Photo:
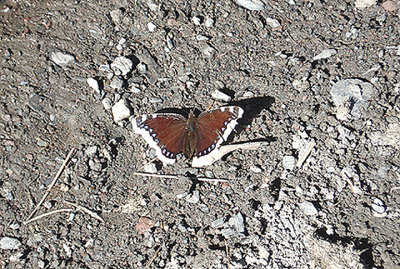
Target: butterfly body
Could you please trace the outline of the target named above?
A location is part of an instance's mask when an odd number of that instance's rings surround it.
[[[132,120],[132,124],[134,131],[142,136],[148,144],[156,150],[157,157],[164,163],[170,164],[175,162],[176,155],[183,152],[184,156],[189,159],[193,158],[193,163],[201,163],[209,161],[222,142],[226,140],[231,132],[237,124],[237,119],[241,118],[243,114],[243,109],[236,106],[223,107],[209,112],[203,112],[197,118],[191,111],[187,119],[180,114],[170,113],[163,113],[139,116]]]

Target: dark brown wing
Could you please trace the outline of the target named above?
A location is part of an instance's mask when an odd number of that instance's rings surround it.
[[[243,109],[239,107],[235,106],[230,106],[228,107],[222,107],[219,109],[208,112],[205,112],[199,115],[197,123],[196,135],[197,139],[196,153],[196,157],[204,156],[208,154],[219,147],[220,144],[227,139],[229,135],[236,125],[237,123],[237,119],[241,117],[243,113]]]
[[[185,134],[186,118],[177,114],[164,113],[162,114],[156,114],[139,116],[132,121],[132,125],[135,132],[142,135],[146,142],[152,147],[156,149],[156,153],[160,160],[167,163],[171,163],[175,162],[176,154],[183,152]]]

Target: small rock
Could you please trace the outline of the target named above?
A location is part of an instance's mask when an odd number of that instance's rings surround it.
[[[335,49],[327,49],[325,50],[324,50],[313,58],[314,62],[316,60],[325,59],[330,57],[338,53],[337,52]]]
[[[282,160],[282,165],[285,169],[289,170],[293,170],[295,166],[295,157],[291,156],[284,156]]]
[[[241,213],[240,212],[234,216],[232,216],[229,220],[229,225],[235,228],[235,230],[239,233],[244,233],[245,230],[244,225],[244,219]]]
[[[12,250],[20,248],[22,245],[20,241],[18,239],[9,237],[2,237],[0,240],[0,249],[8,250]]]
[[[144,170],[145,172],[153,174],[157,172],[158,170],[155,164],[153,163],[148,163],[144,166]]]
[[[209,17],[207,17],[205,21],[205,26],[209,28],[213,27],[215,22],[214,19],[213,19]]]
[[[46,147],[50,144],[49,143],[40,139],[38,139],[37,144],[38,146],[42,147]]]
[[[112,105],[112,100],[111,102],[110,98],[107,97],[103,99],[102,102],[103,105],[106,110],[107,110],[111,109]]]
[[[194,192],[190,194],[185,197],[185,200],[189,203],[198,203],[200,199],[199,191],[198,190],[194,190],[196,191],[192,191]]]
[[[88,147],[85,151],[85,154],[90,158],[92,158],[96,156],[98,151],[98,147],[96,146],[92,146]]]
[[[156,26],[153,22],[149,22],[147,25],[148,29],[150,32],[154,32],[156,28]]]
[[[222,235],[227,238],[232,236],[237,235],[237,233],[234,229],[230,228],[224,228],[226,229],[222,229],[221,232]]]
[[[270,18],[266,18],[266,22],[270,27],[274,29],[279,27],[281,26],[280,22],[276,19]]]
[[[199,25],[201,25],[202,21],[200,17],[196,16],[194,16],[193,18],[192,16],[192,21],[194,24],[198,26]]]
[[[226,102],[227,102],[231,101],[232,97],[223,92],[219,90],[214,90],[211,94],[212,98]]]
[[[211,228],[218,228],[224,226],[225,222],[225,217],[220,217],[222,218],[219,218],[215,220],[211,223]]]
[[[310,216],[317,215],[318,213],[318,211],[312,203],[308,201],[306,201],[301,203],[300,202],[299,206],[303,211],[305,214]]]
[[[160,98],[156,97],[150,97],[149,100],[150,103],[160,103],[164,101]]]
[[[333,101],[336,107],[337,111],[336,117],[341,120],[347,120],[351,118],[360,119],[362,115],[364,115],[369,105],[369,101],[372,99],[376,92],[375,86],[370,83],[362,81],[358,79],[344,79],[346,80],[341,80],[334,84],[330,92]]]
[[[119,24],[121,23],[121,19],[123,15],[123,11],[120,9],[116,9],[111,11],[110,12],[110,16],[112,20],[115,24]]]
[[[131,71],[133,66],[133,62],[128,58],[123,56],[122,56],[115,58],[115,60],[111,64],[111,68],[114,70],[119,70],[123,76],[127,74]]]
[[[264,9],[264,5],[262,1],[258,0],[235,0],[236,3],[241,6],[250,10],[262,10]]]
[[[110,72],[112,71],[109,64],[103,64],[105,65],[100,65],[99,67],[99,71],[106,72]]]
[[[258,166],[251,166],[250,169],[252,172],[257,173],[262,173],[262,169]]]
[[[215,53],[215,49],[209,45],[207,44],[203,45],[200,49],[200,50],[204,55],[206,58],[211,59],[214,57]]]
[[[146,73],[147,69],[147,68],[146,64],[142,63],[139,63],[136,68],[137,68],[138,72],[141,74],[142,74]]]
[[[386,206],[384,202],[380,199],[379,198],[375,198],[371,206],[373,213],[374,211],[374,216],[378,217],[382,217],[386,216]]]
[[[123,87],[124,81],[121,79],[117,77],[114,77],[110,83],[110,85],[109,86],[114,89],[121,89]]]
[[[92,78],[89,78],[88,77],[87,82],[89,86],[90,87],[95,90],[95,92],[99,95],[101,95],[101,91],[100,90],[98,81]]]
[[[160,4],[158,4],[154,1],[152,0],[148,0],[147,3],[147,4],[149,8],[152,12],[158,12],[160,9]]]
[[[397,8],[396,3],[393,1],[386,1],[381,4],[383,8],[387,11],[392,12],[396,10]]]
[[[123,99],[121,99],[121,100],[114,104],[114,105],[112,108],[112,112],[114,120],[117,123],[124,119],[128,119],[131,114],[131,107],[127,100]]]
[[[358,9],[362,10],[366,8],[370,7],[374,5],[376,5],[377,1],[378,0],[356,0],[355,3],[355,7]]]
[[[75,60],[74,56],[71,55],[66,53],[60,52],[51,52],[50,55],[50,59],[56,64],[60,66],[65,66],[71,64],[75,62]]]

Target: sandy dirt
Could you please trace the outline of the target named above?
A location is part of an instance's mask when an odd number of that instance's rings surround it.
[[[399,1],[385,1],[362,7],[350,0],[342,1],[297,0],[253,2],[253,11],[239,3],[248,1],[101,1],[0,1],[0,268],[187,268],[400,268],[400,85],[399,66],[400,60]],[[180,156],[174,165],[163,165],[141,137],[133,133],[129,117],[170,109],[203,111],[225,105],[238,105],[244,109],[244,115],[228,142],[262,142],[256,150],[237,149],[212,165],[202,168],[192,168],[189,161]],[[27,223],[28,217],[42,199],[71,149],[74,151],[59,178],[33,216],[40,218]],[[88,86],[87,78],[95,79],[92,83],[99,89]],[[123,104],[118,112],[116,104]]]

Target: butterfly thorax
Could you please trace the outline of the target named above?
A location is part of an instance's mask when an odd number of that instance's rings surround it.
[[[196,134],[198,133],[196,132],[197,126],[197,120],[192,111],[189,114],[186,124],[185,133],[184,144],[184,148],[183,152],[186,158],[191,158],[195,152],[197,140]]]

